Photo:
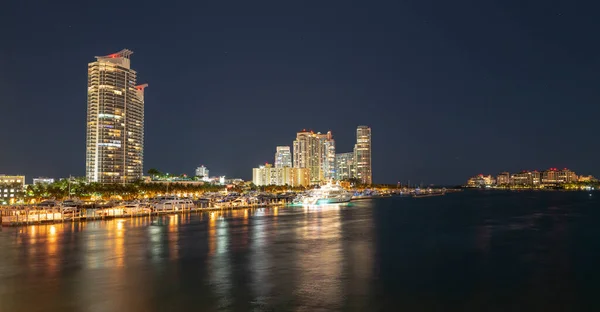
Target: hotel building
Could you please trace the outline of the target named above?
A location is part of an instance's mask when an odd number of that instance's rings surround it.
[[[142,179],[143,173],[144,114],[144,90],[147,84],[137,85],[137,72],[130,67],[130,58],[132,51],[125,49],[116,53],[104,56],[97,56],[95,61],[88,64],[87,134],[86,143],[86,176],[89,182],[112,183],[123,183],[132,182],[138,179]]]

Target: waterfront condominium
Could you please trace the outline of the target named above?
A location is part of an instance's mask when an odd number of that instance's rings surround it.
[[[341,181],[346,180],[352,178],[356,176],[355,172],[354,163],[354,152],[348,152],[346,153],[340,153],[336,154],[335,173],[335,179]]]
[[[335,171],[335,142],[332,137],[331,130],[326,134],[316,133],[304,130],[297,133],[296,139],[293,143],[293,168],[308,168],[311,183],[318,183],[334,177]]]
[[[366,184],[372,184],[371,149],[371,128],[366,126],[357,126],[357,139],[354,151],[355,157],[354,156],[355,161],[356,177],[361,183]]]
[[[289,146],[277,146],[276,148],[275,161],[275,168],[293,167],[292,166],[292,157],[291,153],[290,148]]]
[[[137,85],[137,73],[130,66],[130,59],[132,51],[125,49],[119,52],[104,56],[97,56],[95,61],[88,64],[87,136],[86,149],[86,176],[89,182],[112,183],[125,183],[134,181],[142,178],[143,172],[144,107],[144,90],[147,84]]]

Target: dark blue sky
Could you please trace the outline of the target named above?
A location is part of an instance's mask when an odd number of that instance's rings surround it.
[[[340,153],[352,150],[356,126],[363,124],[373,127],[373,180],[378,183],[405,181],[432,183],[462,183],[470,174],[552,167],[569,167],[581,173],[600,175],[598,134],[600,53],[598,39],[598,5],[591,1],[446,1],[410,0],[406,1],[220,1],[180,3],[173,1],[116,2],[52,1],[9,1],[0,12],[1,39],[0,48],[0,173],[51,176],[84,175],[87,65],[97,55],[105,55],[126,48],[133,50],[132,63],[140,83],[150,83],[146,93],[145,170],[154,167],[165,171],[192,173],[195,167],[204,163],[213,173],[250,179],[252,166],[272,160],[276,145],[291,145],[298,129],[332,130]]]

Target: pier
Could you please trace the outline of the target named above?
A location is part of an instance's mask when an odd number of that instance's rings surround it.
[[[269,202],[241,205],[234,205],[230,203],[210,203],[187,205],[175,206],[169,210],[157,210],[146,207],[140,207],[130,208],[121,206],[102,208],[81,208],[76,211],[73,211],[59,207],[17,206],[4,206],[0,207],[1,226],[22,226],[36,224],[49,224],[67,222],[103,220],[118,218],[131,218],[163,215],[170,214],[181,214],[199,212],[220,210],[218,211],[242,209],[280,207],[285,205],[286,201],[269,201]]]

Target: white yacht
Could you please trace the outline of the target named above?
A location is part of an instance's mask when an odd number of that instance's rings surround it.
[[[160,197],[154,202],[152,206],[154,211],[167,211],[180,210],[194,208],[194,202],[190,199],[184,198],[180,198],[173,196],[167,196],[165,197]]]
[[[302,198],[302,204],[309,205],[329,204],[342,203],[348,202],[352,199],[352,194],[344,189],[338,184],[332,184],[331,182],[318,188],[311,190],[307,195]]]

